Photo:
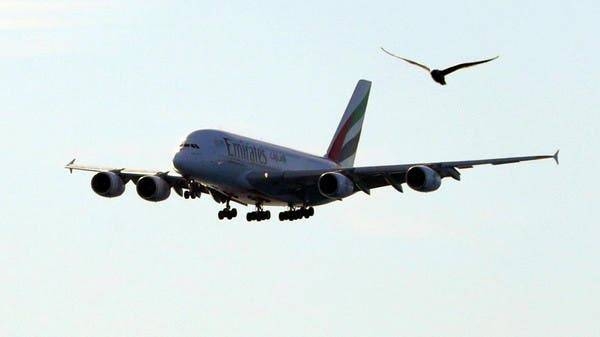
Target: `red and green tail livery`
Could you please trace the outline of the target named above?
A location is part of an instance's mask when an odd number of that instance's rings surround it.
[[[352,167],[353,165],[361,133],[362,126],[368,101],[371,86],[371,82],[366,80],[360,80],[357,85],[347,107],[328,149],[326,157],[338,163],[343,167]]]

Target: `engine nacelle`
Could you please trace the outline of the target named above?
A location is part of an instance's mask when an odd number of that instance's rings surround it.
[[[320,176],[317,183],[319,192],[324,196],[333,199],[341,199],[349,196],[354,193],[354,184],[349,178],[342,174],[335,172],[328,172],[330,173],[325,173]]]
[[[441,177],[436,171],[432,169],[427,166],[420,165],[418,166],[414,166],[409,168],[406,174],[406,182],[408,186],[417,191],[424,192],[429,192],[437,190],[441,185]]]
[[[108,171],[110,172],[100,172],[94,175],[91,180],[91,186],[94,192],[101,196],[110,198],[115,197],[122,195],[125,189],[125,184],[118,174]]]
[[[148,201],[156,202],[165,200],[170,196],[171,186],[163,178],[156,176],[144,176],[137,181],[136,188],[138,195],[144,199]]]

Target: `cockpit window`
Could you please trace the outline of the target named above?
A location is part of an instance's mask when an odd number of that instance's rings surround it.
[[[199,146],[197,144],[193,143],[182,143],[181,145],[180,143],[180,148],[188,147],[190,148],[199,149]]]

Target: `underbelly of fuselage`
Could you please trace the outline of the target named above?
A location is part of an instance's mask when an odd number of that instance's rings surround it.
[[[266,206],[313,206],[325,204],[335,200],[322,196],[319,192],[316,186],[312,187],[308,186],[299,191],[296,185],[287,185],[283,184],[271,185],[267,184],[260,187],[253,186],[248,182],[247,175],[251,172],[277,172],[278,168],[252,166],[232,160],[225,160],[202,165],[202,169],[194,170],[187,175],[190,176],[207,186],[227,196],[231,197],[231,200],[249,205],[253,205],[260,204]]]

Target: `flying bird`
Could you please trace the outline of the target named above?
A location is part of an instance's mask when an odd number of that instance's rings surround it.
[[[433,80],[438,83],[442,85],[446,85],[445,76],[451,73],[460,69],[488,62],[495,60],[498,56],[491,58],[483,60],[471,62],[463,63],[441,70],[435,69],[432,70],[428,67],[424,65],[414,61],[401,57],[390,52],[386,50],[382,47],[380,47],[382,51],[392,56],[403,60],[409,63],[417,66],[429,72]]]

